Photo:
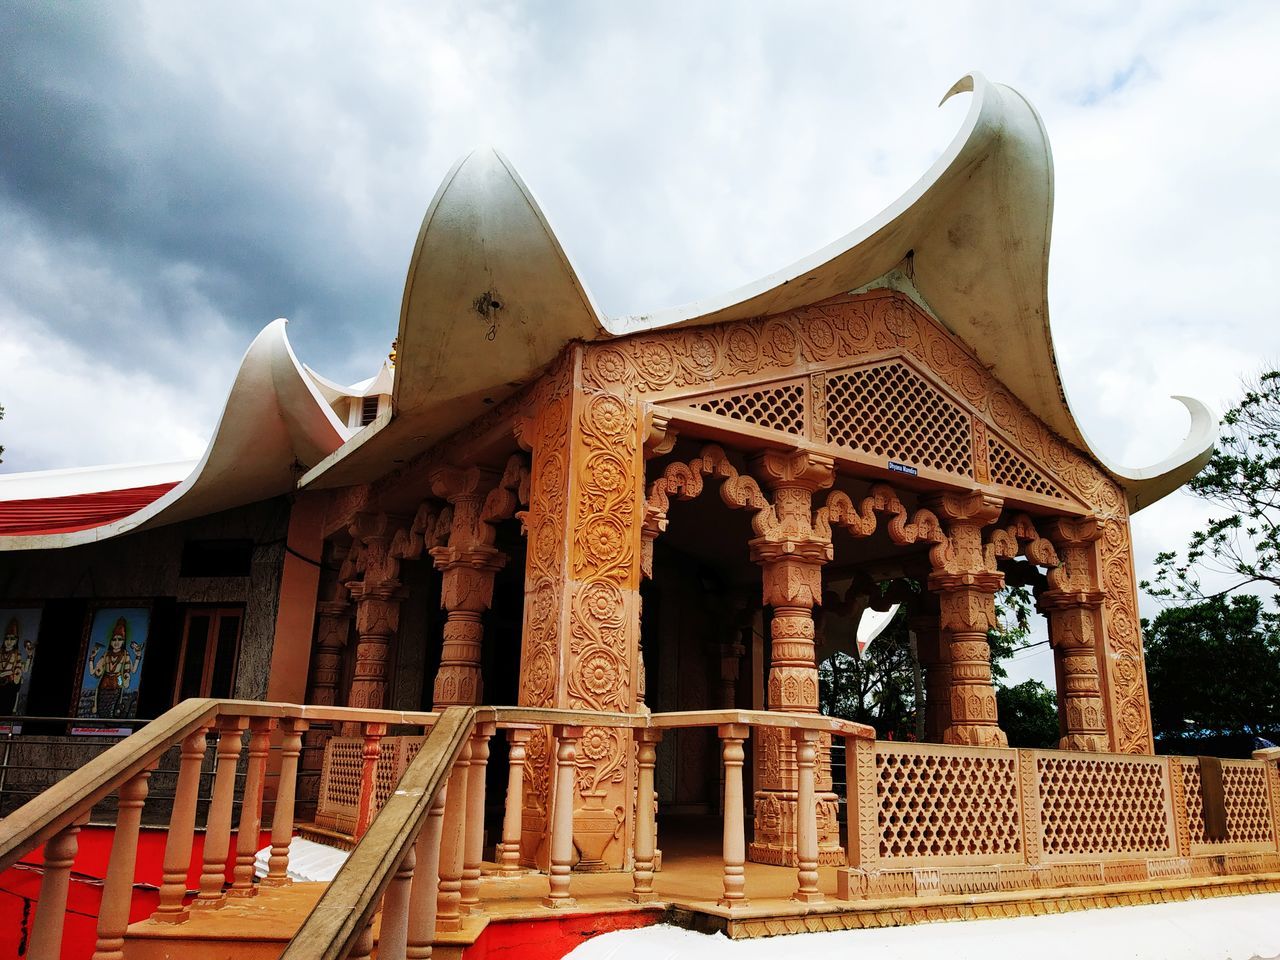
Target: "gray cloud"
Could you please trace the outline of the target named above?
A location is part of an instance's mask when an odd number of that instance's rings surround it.
[[[1162,3],[646,4],[549,3],[524,5],[477,1],[450,3],[5,4],[0,14],[0,395],[9,413],[0,430],[8,470],[196,455],[211,428],[241,352],[259,327],[283,314],[300,357],[338,380],[370,375],[395,331],[404,272],[422,214],[451,161],[479,142],[502,146],[535,191],[597,298],[610,313],[645,311],[720,292],[805,255],[880,210],[924,171],[958,127],[964,104],[933,105],[957,77],[973,68],[1019,89],[1041,110],[1053,142],[1058,176],[1051,289],[1054,330],[1067,386],[1083,426],[1112,457],[1131,464],[1157,459],[1174,446],[1185,424],[1166,394],[1188,391],[1220,406],[1233,395],[1237,376],[1280,352],[1273,306],[1280,294],[1274,235],[1280,216],[1280,76],[1272,47],[1280,22],[1274,3]],[[1136,522],[1140,564],[1184,539],[1200,508],[1182,495],[1142,513]]]

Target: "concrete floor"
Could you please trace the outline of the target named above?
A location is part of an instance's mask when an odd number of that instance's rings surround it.
[[[484,918],[475,918],[457,941],[470,943],[489,921],[546,920],[557,915],[629,912],[669,905],[683,910],[699,929],[756,925],[739,936],[765,936],[760,941],[732,941],[666,926],[607,934],[578,948],[574,958],[698,958],[813,957],[827,951],[883,958],[927,956],[937,949],[945,960],[1017,958],[1095,960],[1117,957],[1208,960],[1280,957],[1280,893],[1260,894],[1255,886],[1234,889],[1252,895],[1212,897],[1211,889],[1185,889],[1183,902],[1089,909],[1106,903],[1138,903],[1142,885],[1132,884],[1102,888],[951,897],[949,909],[953,911],[1035,897],[1050,901],[1066,896],[1084,902],[1047,904],[1054,915],[946,922],[939,919],[941,899],[931,910],[924,901],[850,902],[835,900],[836,868],[821,868],[819,884],[828,900],[812,906],[789,900],[796,886],[795,869],[746,864],[746,893],[750,903],[729,913],[719,906],[722,867],[718,821],[666,819],[658,832],[665,866],[654,878],[658,904],[637,905],[630,901],[632,879],[629,873],[573,874],[570,888],[576,903],[565,911],[549,911],[541,904],[548,890],[548,877],[534,873],[512,878],[487,875],[480,886]],[[185,925],[133,924],[130,937],[149,940],[163,952],[191,939],[286,941],[326,886],[322,883],[299,883],[285,889],[264,889],[258,898],[230,902],[222,910],[197,912]],[[774,936],[791,924],[817,921],[817,930],[856,926],[882,928]],[[846,922],[854,915],[880,910],[876,921]],[[1270,891],[1277,889],[1277,877],[1268,877]]]
[[[1280,894],[1261,894],[1162,904],[1092,910],[1049,916],[929,923],[902,927],[808,934],[755,940],[731,940],[721,935],[709,936],[665,925],[605,934],[583,943],[568,955],[573,960],[810,960],[823,957],[855,957],[859,960],[1027,960],[1249,960],[1280,957]]]

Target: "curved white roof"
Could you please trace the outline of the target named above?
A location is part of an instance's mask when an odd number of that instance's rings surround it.
[[[285,333],[286,320],[278,319],[262,330],[247,349],[212,438],[202,458],[183,474],[184,480],[150,505],[120,520],[94,528],[70,533],[0,537],[0,551],[64,547],[106,539],[126,532],[189,519],[289,492],[296,486],[300,465],[315,464],[342,443],[344,436],[341,423],[295,357]],[[51,471],[41,480],[39,474],[13,475],[0,489],[5,500],[31,496],[33,481],[39,484],[38,498],[139,485],[139,477],[166,474],[162,479],[179,479],[163,470],[178,464],[146,468],[132,466],[71,471]],[[100,474],[118,484],[105,488],[94,479]]]
[[[1047,271],[1053,200],[1053,169],[1049,144],[1038,113],[1019,93],[973,73],[960,80],[943,99],[968,91],[973,97],[961,128],[935,164],[904,194],[875,218],[809,257],[729,293],[654,313],[608,319],[599,311],[527,187],[502,156],[489,149],[472,152],[453,168],[427,211],[409,269],[399,329],[400,356],[391,415],[375,421],[303,478],[303,485],[336,486],[373,478],[451,433],[535,376],[570,340],[608,338],[659,328],[753,318],[803,306],[871,284],[913,253],[913,283],[929,308],[1046,424],[1096,459],[1127,492],[1133,510],[1147,505],[1182,485],[1206,463],[1216,439],[1216,419],[1196,400],[1178,396],[1192,417],[1187,438],[1169,457],[1152,466],[1135,469],[1114,464],[1089,443],[1070,408],[1055,357],[1049,324]]]
[[[361,398],[393,393],[394,370],[389,362],[384,361],[376,375],[353,384],[345,386],[325,377],[304,363],[303,368],[315,383],[320,394],[331,404],[341,399]]]
[[[376,478],[448,435],[531,380],[572,340],[606,339],[652,329],[746,319],[793,309],[878,282],[911,252],[915,292],[1033,412],[1069,441],[1092,455],[1127,492],[1133,510],[1148,505],[1184,483],[1206,463],[1217,435],[1214,417],[1201,402],[1179,396],[1191,415],[1190,433],[1176,451],[1154,466],[1134,470],[1113,464],[1090,444],[1072,414],[1055,359],[1048,318],[1047,273],[1053,198],[1052,157],[1040,117],[1018,92],[971,74],[946,94],[973,93],[961,130],[922,178],[877,217],[807,258],[729,293],[651,314],[609,318],[599,310],[530,191],[506,159],[492,149],[473,150],[449,172],[426,213],[405,280],[395,377],[387,365],[371,380],[345,388],[299,365],[279,319],[264,329],[248,349],[207,452],[177,487],[130,517],[89,530],[44,536],[0,537],[0,550],[66,546],[215,512],[303,486],[332,487]],[[133,465],[109,480],[92,469],[0,478],[0,499],[108,489],[103,483],[136,484],[140,468]],[[331,401],[392,390],[392,409],[353,435],[332,412]],[[176,475],[177,464],[159,472]]]
[[[199,461],[195,459],[156,463],[130,463],[0,474],[0,503],[7,501],[73,496],[179,482],[188,476]]]

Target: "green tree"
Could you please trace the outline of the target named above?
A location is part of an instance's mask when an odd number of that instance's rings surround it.
[[[907,739],[914,734],[918,705],[915,691],[914,664],[907,625],[908,611],[905,605],[900,608],[888,627],[872,642],[861,656],[837,652],[819,664],[820,710],[826,714],[873,725],[881,738]]]
[[[1189,491],[1227,513],[1210,520],[1204,529],[1193,534],[1183,557],[1172,551],[1157,556],[1154,580],[1141,584],[1152,596],[1181,603],[1192,603],[1233,593],[1245,589],[1272,591],[1280,605],[1280,369],[1262,373],[1256,381],[1245,383],[1242,399],[1223,416],[1221,439],[1206,468],[1188,484]],[[1211,576],[1207,586],[1202,579],[1205,573]]]
[[[1038,680],[1028,680],[1016,685],[1008,686],[1001,684],[997,686],[997,706],[1001,729],[1005,732],[1012,747],[1038,748],[1057,748],[1060,737],[1056,694]]]
[[[912,653],[908,628],[909,604],[904,604],[888,627],[872,642],[861,656],[837,652],[819,665],[821,712],[874,726],[880,738],[909,739],[916,733],[918,713],[925,706],[917,696],[915,659]],[[1000,723],[1014,746],[1037,747],[1056,745],[1059,734],[1055,693],[1034,680],[1008,688],[1003,683],[1007,676],[1003,661],[1031,645],[1033,602],[1030,590],[1024,586],[1006,588],[997,599],[996,609],[999,626],[987,635],[992,651],[992,674],[996,684]],[[920,584],[910,584],[918,591]]]
[[[1254,736],[1272,737],[1280,728],[1280,616],[1264,611],[1261,598],[1249,594],[1230,597],[1215,596],[1201,602],[1165,608],[1153,621],[1143,621],[1154,732],[1164,750],[1178,751],[1205,737],[1236,738],[1246,753]]]
[[[1017,653],[1045,642],[1032,640],[1032,619],[1034,603],[1030,589],[1024,585],[1006,587],[997,597],[996,612],[999,625],[987,633],[992,659],[992,675],[996,688],[999,725],[1008,737],[1010,746],[1032,748],[1056,747],[1059,739],[1059,726],[1056,693],[1039,681],[1028,680],[1016,685],[1008,685],[1006,663]]]

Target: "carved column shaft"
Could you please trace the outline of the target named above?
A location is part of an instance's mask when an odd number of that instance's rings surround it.
[[[481,660],[483,631],[482,614],[491,607],[495,573],[505,565],[507,558],[488,542],[493,536],[481,516],[487,494],[496,484],[496,476],[478,468],[466,469],[446,468],[432,473],[433,492],[449,501],[454,511],[448,545],[430,549],[433,561],[442,574],[441,606],[446,612],[440,665],[434,682],[433,703],[436,708],[452,705],[480,704],[482,696]]]
[[[1061,749],[1102,752],[1112,749],[1106,728],[1106,713],[1102,695],[1098,645],[1104,596],[1098,585],[1095,543],[1100,532],[1097,522],[1087,518],[1079,521],[1057,520],[1049,526],[1049,536],[1063,563],[1049,574],[1050,588],[1039,596],[1039,606],[1048,618],[1050,635],[1060,679],[1059,708],[1064,734],[1060,742]]]
[[[925,738],[927,742],[942,742],[945,731],[951,724],[950,701],[951,677],[949,644],[945,641],[940,628],[939,613],[936,609],[910,618],[909,628],[916,636],[918,656],[924,673],[925,691]]]
[[[358,641],[353,679],[347,705],[356,708],[379,709],[384,708],[388,681],[388,669],[390,642],[396,636],[399,625],[400,606],[403,595],[398,580],[372,584],[352,584],[352,595],[356,602],[356,626]]]
[[[820,535],[813,527],[813,493],[834,483],[834,470],[829,459],[803,453],[768,452],[753,459],[753,471],[773,494],[774,524],[750,542],[751,558],[763,568],[763,602],[772,608],[771,632],[772,656],[768,679],[768,709],[800,713],[817,713],[819,704],[813,608],[822,601],[822,567],[832,556],[830,537]],[[756,756],[755,832],[749,857],[758,862],[792,865],[796,863],[798,785],[795,744],[784,730],[763,727],[758,738]],[[838,862],[843,858],[830,779],[830,740],[825,737],[818,747],[816,804],[819,808],[819,841],[821,862]]]
[[[356,630],[358,637],[355,668],[347,706],[380,710],[385,706],[390,642],[398,631],[401,600],[404,595],[399,579],[399,561],[391,555],[390,548],[394,533],[394,521],[384,514],[359,514],[351,527],[352,535],[364,544],[364,578],[347,585],[356,606]]]
[[[944,732],[944,742],[980,746],[1007,746],[1007,736],[999,729],[995,693],[992,682],[988,630],[996,626],[994,598],[1005,582],[983,544],[982,529],[999,518],[1003,501],[996,497],[977,493],[965,495],[945,495],[932,502],[933,509],[948,522],[946,542],[930,552],[935,567],[928,579],[928,588],[939,596],[940,624],[950,657],[950,724]]]
[[[321,601],[317,606],[317,632],[312,671],[312,680],[308,698],[308,703],[326,706],[337,705],[337,688],[341,674],[341,655],[348,638],[351,621],[351,605],[345,601]]]

